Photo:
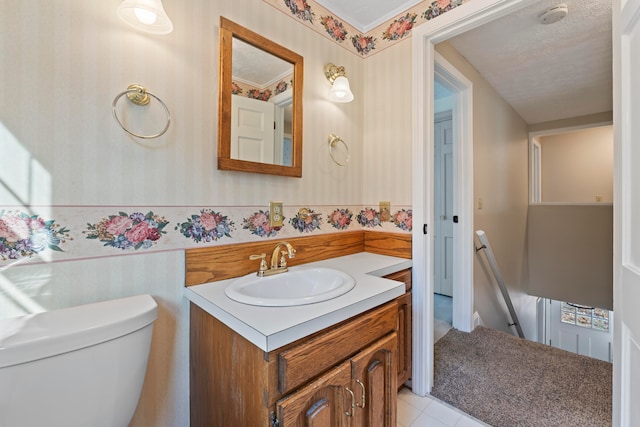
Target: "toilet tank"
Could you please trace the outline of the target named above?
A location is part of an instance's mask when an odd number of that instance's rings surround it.
[[[96,427],[103,426],[116,427],[128,425],[136,409],[145,376],[151,341],[153,323],[157,317],[157,304],[150,295],[142,295],[0,320],[0,426],[30,427],[35,426]]]

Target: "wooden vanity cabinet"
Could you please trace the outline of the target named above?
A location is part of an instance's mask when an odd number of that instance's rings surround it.
[[[396,425],[397,353],[398,305],[394,300],[326,329],[270,352],[264,352],[196,305],[191,304],[190,365],[191,397],[191,426],[220,426],[285,427],[295,426],[332,427],[340,426],[361,427],[392,427]]]
[[[412,280],[411,269],[407,269],[385,276],[385,278],[405,283],[407,293],[397,298],[398,310],[398,358],[397,362],[398,376],[397,382],[398,388],[401,388],[405,382],[411,378],[412,362],[412,295],[411,291],[412,285]]]

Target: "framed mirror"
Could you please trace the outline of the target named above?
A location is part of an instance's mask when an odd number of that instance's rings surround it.
[[[218,119],[218,169],[297,177],[302,177],[302,111],[303,57],[221,16],[220,25],[219,114]]]

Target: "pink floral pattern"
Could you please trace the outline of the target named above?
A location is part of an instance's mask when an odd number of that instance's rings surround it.
[[[235,229],[234,224],[228,217],[210,209],[201,209],[200,215],[194,214],[184,222],[175,226],[175,230],[178,230],[184,237],[191,238],[196,242],[209,242],[216,241],[224,237],[232,237],[230,233]]]
[[[375,47],[376,39],[372,36],[367,36],[360,34],[358,35],[352,36],[351,40],[353,45],[358,53],[364,56],[370,53]]]
[[[335,228],[340,230],[344,230],[348,228],[351,223],[351,220],[354,214],[348,209],[335,209],[327,218],[327,222]]]
[[[339,42],[343,42],[346,38],[348,34],[342,22],[338,21],[335,17],[329,15],[329,16],[322,17],[320,21],[322,26],[323,26],[328,34],[335,40]]]
[[[66,240],[72,240],[69,236],[69,230],[64,227],[61,227],[52,220],[45,220],[37,215],[30,215],[21,211],[8,211],[0,210],[0,260],[15,259],[30,257],[47,249],[63,252],[59,245],[66,242]]]
[[[289,221],[293,228],[302,233],[308,233],[312,232],[317,229],[319,229],[322,221],[320,213],[316,214],[312,209],[306,208],[306,214],[299,213]]]
[[[464,0],[437,0],[432,2],[430,6],[421,16],[423,19],[429,20],[434,18],[462,4]]]
[[[87,230],[83,232],[87,239],[96,239],[104,243],[104,246],[118,248],[123,250],[130,249],[148,249],[158,241],[162,235],[166,233],[163,229],[168,223],[165,218],[155,215],[151,211],[146,214],[138,212],[128,214],[124,212],[120,212],[116,215],[110,215],[99,222],[94,224],[87,223]]]
[[[269,3],[273,3],[281,12],[294,16],[308,27],[339,44],[348,50],[363,56],[370,55],[409,37],[413,28],[471,0],[423,0],[412,6],[393,19],[362,34],[357,34],[358,30],[346,22],[341,22],[339,17],[327,10],[316,0],[263,0]],[[320,19],[315,19],[314,11],[319,11]],[[373,37],[382,34],[382,38],[378,41]],[[342,43],[350,37],[351,43]],[[358,35],[348,36],[349,33]]]
[[[234,95],[239,95],[243,93],[243,89],[235,82],[232,82],[232,92],[230,92]]]
[[[243,219],[243,229],[247,229],[250,230],[251,234],[256,235],[260,237],[272,237],[276,236],[282,227],[271,227],[270,223],[269,212],[260,210],[256,212],[249,217]],[[283,218],[284,221],[284,215]]]
[[[404,231],[412,231],[412,209],[407,210],[403,209],[394,214],[391,220],[396,226]]]
[[[311,10],[311,8],[306,0],[284,0],[285,5],[291,10],[291,13],[301,20],[306,21],[313,23],[313,19],[315,15]]]
[[[379,212],[372,208],[365,208],[358,214],[356,218],[359,224],[363,226],[363,227],[372,228],[377,226],[381,226],[381,224]]]
[[[417,14],[411,13],[407,13],[406,15],[394,21],[383,34],[383,39],[386,40],[391,40],[391,41],[400,39],[409,33],[414,26]]]
[[[264,101],[268,101],[271,98],[272,94],[271,90],[267,89],[263,91],[261,91],[257,89],[250,89],[247,94],[248,98],[256,99]]]
[[[284,81],[280,81],[277,85],[275,89],[275,95],[277,95],[284,92],[288,89],[289,85],[288,83]]]

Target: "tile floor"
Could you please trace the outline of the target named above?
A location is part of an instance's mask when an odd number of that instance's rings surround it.
[[[486,427],[489,425],[477,420],[453,407],[434,398],[429,396],[421,397],[414,394],[405,386],[398,395],[397,410],[397,427]]]

